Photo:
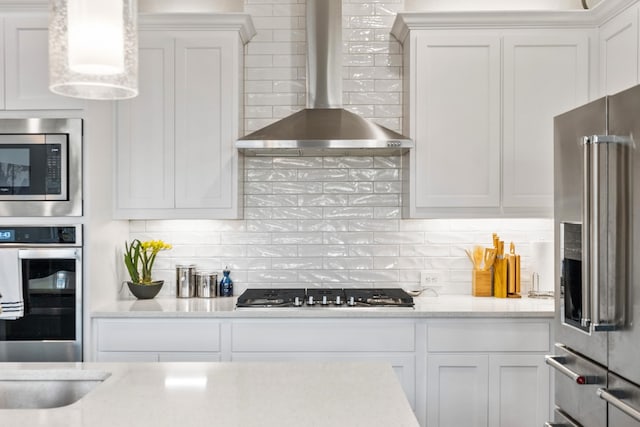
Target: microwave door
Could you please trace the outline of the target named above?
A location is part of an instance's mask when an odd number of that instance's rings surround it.
[[[629,207],[633,215],[629,228],[625,234],[626,242],[629,246],[629,269],[626,283],[621,280],[615,290],[616,294],[612,296],[618,305],[617,310],[624,318],[620,319],[622,326],[618,329],[609,333],[609,370],[639,385],[640,381],[640,328],[638,322],[640,315],[640,225],[638,213],[640,209],[640,141],[638,137],[640,133],[640,124],[637,118],[637,113],[640,109],[640,85],[612,96],[609,99],[609,129],[611,134],[631,138],[630,154],[631,158],[630,198],[625,202],[633,204]]]
[[[581,326],[588,317],[590,300],[584,301],[591,293],[583,288],[583,272],[588,264],[586,258],[587,252],[582,250],[583,242],[587,241],[585,233],[584,219],[585,193],[583,189],[585,182],[584,137],[588,135],[597,135],[606,134],[607,126],[607,98],[602,98],[555,117],[554,122],[554,194],[555,278],[556,312],[555,321],[556,341],[605,366],[607,362],[607,332],[593,332],[590,327]]]

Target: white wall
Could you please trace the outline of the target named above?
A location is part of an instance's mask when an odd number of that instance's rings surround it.
[[[529,240],[552,240],[552,222],[548,220],[400,220],[400,184],[396,158],[249,158],[246,162],[245,219],[236,221],[131,221],[131,238],[162,238],[174,244],[174,249],[160,254],[157,263],[157,276],[170,282],[161,292],[165,295],[175,295],[175,264],[195,262],[201,269],[220,271],[226,264],[231,268],[237,293],[248,286],[383,286],[418,282],[421,269],[440,270],[445,293],[470,293],[470,264],[463,250],[476,244],[491,245],[491,232],[498,232],[507,243],[513,240],[523,257],[523,281],[528,281]],[[245,0],[244,11],[251,13],[258,33],[247,47],[246,64],[245,128],[247,133],[305,107],[305,6],[302,0]],[[347,108],[397,131],[401,131],[401,46],[388,34],[396,12],[403,10],[403,0],[390,0],[383,2],[344,0],[343,5],[344,70],[343,103]]]

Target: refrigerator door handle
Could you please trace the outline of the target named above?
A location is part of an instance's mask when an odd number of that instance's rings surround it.
[[[637,421],[640,421],[640,410],[639,410],[628,404],[615,395],[610,391],[606,389],[602,388],[598,388],[597,393],[599,397]]]
[[[593,177],[594,169],[593,164],[595,160],[593,157],[597,152],[594,145],[595,136],[585,136],[583,139],[583,175],[582,216],[583,220],[582,225],[582,256],[583,260],[582,265],[581,302],[582,312],[580,322],[582,327],[590,329],[592,309],[592,303],[591,299],[592,293],[591,281],[592,277],[592,266],[597,268],[597,263],[592,262],[594,258],[592,255],[593,244],[592,237],[594,233],[592,231],[594,220],[592,216],[594,208],[592,198],[594,193],[593,182],[595,181]]]
[[[583,185],[583,237],[582,241],[583,261],[582,280],[582,312],[581,325],[594,331],[611,331],[619,329],[624,322],[624,312],[617,313],[609,312],[606,320],[601,318],[601,282],[605,281],[605,286],[623,286],[612,278],[612,274],[618,274],[620,270],[627,271],[625,247],[616,248],[620,253],[606,248],[611,245],[606,241],[609,234],[625,236],[628,232],[628,206],[619,206],[606,198],[607,197],[628,191],[630,180],[629,149],[634,146],[633,139],[627,136],[609,135],[593,135],[583,137],[584,180]],[[624,160],[618,164],[614,163],[620,158]],[[608,307],[616,307],[610,302]]]
[[[580,374],[572,370],[566,366],[567,360],[566,356],[545,355],[545,362],[559,372],[568,377],[580,385],[591,384],[596,384],[600,382],[598,376]]]

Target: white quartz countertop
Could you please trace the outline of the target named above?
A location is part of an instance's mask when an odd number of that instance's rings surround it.
[[[225,318],[288,317],[292,318],[303,317],[343,318],[358,317],[402,317],[406,318],[439,317],[554,317],[554,299],[546,299],[522,297],[518,299],[485,297],[475,297],[467,295],[441,295],[414,297],[415,308],[380,308],[346,307],[326,308],[320,307],[282,308],[235,308],[236,298],[157,298],[149,300],[122,300],[104,304],[91,311],[91,317],[216,317]]]
[[[78,401],[68,406],[50,409],[0,409],[0,425],[12,426],[83,427],[153,427],[200,426],[267,427],[310,426],[417,427],[418,423],[390,365],[378,363],[337,362],[333,363],[303,362],[271,363],[66,363],[30,364],[0,363],[0,376],[8,370],[41,370],[44,376],[49,369],[110,371],[111,376]]]

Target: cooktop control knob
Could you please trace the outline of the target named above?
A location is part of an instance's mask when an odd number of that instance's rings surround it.
[[[355,300],[353,296],[350,296],[347,302],[347,305],[351,306],[355,306]]]
[[[309,295],[308,298],[307,304],[310,305],[314,305],[315,303],[314,299],[312,295]]]
[[[327,297],[328,296],[324,295],[323,294],[321,304],[324,305],[328,305],[328,302]]]
[[[298,296],[296,296],[293,303],[294,306],[298,307],[302,306],[302,302]]]

